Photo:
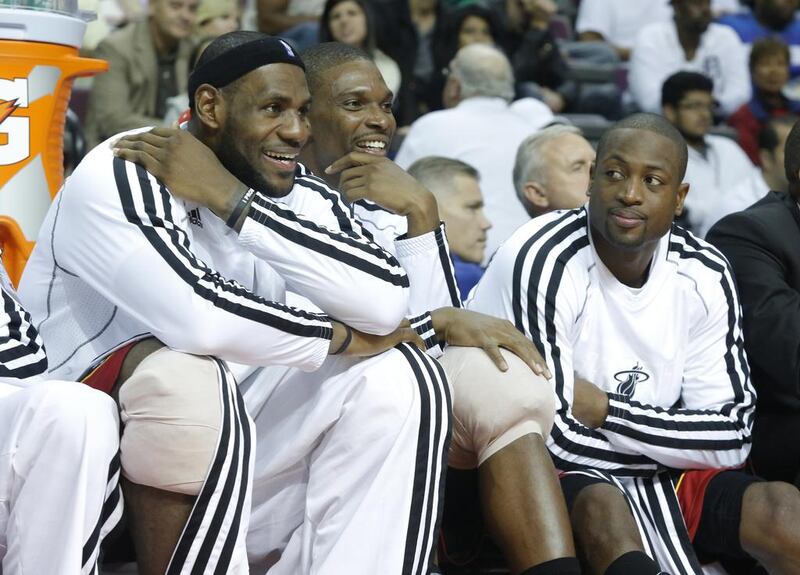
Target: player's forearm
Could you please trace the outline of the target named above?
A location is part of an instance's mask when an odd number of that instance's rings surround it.
[[[445,307],[461,307],[460,297],[449,252],[444,226],[440,224],[434,231],[416,238],[404,238],[395,241],[395,248],[399,262],[406,271],[410,282],[410,296],[408,315],[418,315],[430,310]]]
[[[751,404],[732,404],[708,410],[693,410],[681,408],[666,409],[637,403],[621,395],[609,394],[609,414],[599,431],[615,446],[644,454],[669,467],[688,468],[736,467],[742,464],[749,453],[751,438]]]
[[[406,273],[395,258],[367,239],[329,230],[302,219],[284,207],[257,194],[239,236],[239,243],[257,257],[269,263],[286,281],[291,290],[309,299],[326,313],[365,333],[386,334],[394,330],[408,311],[409,283]]]

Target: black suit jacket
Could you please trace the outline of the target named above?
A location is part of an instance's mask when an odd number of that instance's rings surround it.
[[[707,240],[719,248],[729,260],[733,268],[743,309],[745,346],[751,368],[751,376],[758,393],[758,406],[761,410],[777,412],[800,412],[800,210],[795,199],[786,193],[769,192],[765,197],[745,210],[722,218],[708,233]]]

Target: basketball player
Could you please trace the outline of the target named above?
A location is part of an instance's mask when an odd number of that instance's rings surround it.
[[[42,377],[47,368],[47,359],[42,341],[28,314],[19,302],[4,269],[0,263],[0,289],[4,312],[0,316],[0,550],[1,572],[6,575],[41,574],[72,575],[97,573],[97,563],[100,543],[119,521],[122,514],[122,502],[119,489],[118,429],[116,407],[111,399],[81,384],[58,381],[45,381]]]
[[[620,121],[601,138],[593,170],[588,207],[540,216],[519,229],[496,254],[468,307],[510,319],[543,351],[554,377],[558,411],[548,445],[557,468],[566,472],[561,481],[570,511],[577,546],[591,574],[701,573],[698,556],[705,560],[756,558],[772,574],[800,573],[800,495],[792,485],[764,482],[739,470],[750,450],[754,397],[743,347],[739,301],[728,263],[716,249],[672,223],[683,207],[689,184],[682,183],[687,161],[687,146],[678,132],[661,116],[640,113]]]
[[[216,39],[204,52],[189,82],[194,115],[187,129],[206,145],[201,164],[225,165],[234,182],[235,201],[208,209],[176,199],[147,169],[113,156],[108,141],[91,151],[66,184],[49,213],[22,282],[22,294],[51,341],[53,375],[78,371],[100,355],[104,386],[118,396],[123,425],[122,468],[141,573],[247,573],[320,573],[426,573],[433,545],[449,434],[450,391],[440,366],[414,346],[396,344],[421,338],[411,328],[397,328],[408,306],[408,278],[396,259],[368,239],[336,194],[295,176],[298,154],[308,136],[309,97],[301,61],[286,42],[257,33],[235,32]],[[324,205],[331,216],[327,227],[295,215],[294,207]],[[310,300],[324,315],[284,305],[287,288]],[[191,174],[195,181],[229,191],[230,181],[209,182],[201,170]],[[424,335],[431,320],[424,315],[414,321]]]

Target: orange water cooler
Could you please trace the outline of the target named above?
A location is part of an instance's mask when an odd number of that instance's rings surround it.
[[[17,283],[51,201],[63,183],[63,137],[65,117],[74,77],[93,75],[108,69],[105,61],[79,57],[78,52],[86,27],[86,17],[77,9],[77,0],[0,0],[0,243],[3,249],[3,262],[13,282]]]

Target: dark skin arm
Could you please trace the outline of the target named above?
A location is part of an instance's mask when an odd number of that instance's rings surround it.
[[[586,31],[579,34],[579,41],[594,42],[606,42],[605,37],[600,33],[592,31]],[[630,49],[611,45],[612,46],[621,60],[626,61],[630,60],[631,51]]]
[[[149,131],[125,136],[112,144],[114,155],[139,164],[155,177],[166,184],[172,194],[176,197],[202,205],[208,208],[225,222],[249,188],[227,170],[221,163],[214,152],[188,131],[175,128],[155,128]],[[245,207],[234,228],[239,231],[248,211]]]
[[[608,416],[609,404],[608,395],[598,387],[586,380],[576,376],[574,380],[574,395],[572,407],[572,414],[582,424],[592,429],[596,429],[602,426]]]

